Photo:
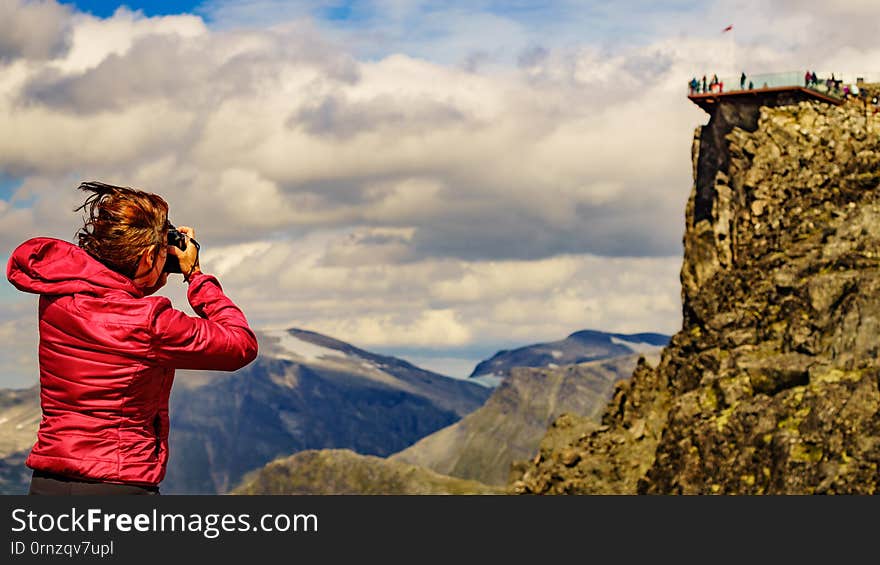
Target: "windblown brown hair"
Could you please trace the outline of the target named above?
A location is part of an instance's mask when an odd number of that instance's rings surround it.
[[[158,244],[154,252],[157,256],[167,238],[167,226],[168,204],[162,197],[141,190],[111,185],[95,181],[81,183],[77,189],[91,193],[82,205],[74,211],[86,210],[89,216],[84,218],[84,226],[77,232],[78,245],[109,268],[132,279],[135,277],[141,253],[148,246]]]

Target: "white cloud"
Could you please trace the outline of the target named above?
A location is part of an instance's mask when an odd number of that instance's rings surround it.
[[[95,67],[111,56],[122,57],[136,44],[146,39],[175,37],[183,39],[194,40],[207,33],[207,28],[200,18],[189,15],[170,16],[147,18],[122,6],[117,11],[112,18],[103,19],[83,14],[76,15],[72,29],[70,48],[66,55],[52,62],[51,67],[67,73],[82,72]]]
[[[360,346],[405,347],[430,346],[449,347],[478,342],[557,340],[578,329],[593,328],[622,332],[657,331],[673,333],[680,325],[678,272],[680,268],[680,257],[615,259],[581,255],[559,257],[537,261],[468,261],[426,258],[408,262],[350,260],[352,256],[382,257],[387,244],[408,237],[405,231],[377,230],[356,233],[328,232],[293,241],[278,241],[215,250],[203,257],[207,270],[213,271],[214,261],[221,261],[223,287],[236,289],[234,296],[251,318],[261,320],[261,325],[278,328],[299,327],[327,333]]]
[[[333,320],[316,321],[311,329],[334,336],[346,336],[346,340],[356,345],[366,347],[391,344],[413,346],[427,346],[442,348],[469,343],[473,338],[471,331],[457,319],[456,313],[450,309],[420,311],[415,317],[384,314]]]
[[[491,300],[499,296],[510,297],[517,297],[525,295],[540,295],[570,284],[578,273],[579,268],[584,264],[584,258],[568,256],[536,261],[519,261],[470,263],[463,266],[461,275],[437,281],[431,284],[430,291],[433,298],[450,303],[471,303]]]
[[[33,60],[47,60],[64,53],[69,45],[69,26],[70,8],[52,1],[0,0],[0,65],[5,60],[21,58]]]
[[[257,326],[300,326],[330,333],[356,344],[383,346],[446,346],[516,340],[526,343],[558,339],[578,329],[675,332],[680,322],[678,277],[685,202],[691,187],[690,147],[694,129],[708,118],[684,97],[687,79],[711,71],[727,76],[809,68],[875,73],[879,50],[872,43],[873,3],[730,2],[515,3],[374,1],[353,5],[351,17],[337,21],[314,16],[339,7],[336,3],[222,1],[203,5],[199,14],[151,18],[123,9],[105,20],[74,12],[54,2],[0,3],[0,65],[0,172],[24,180],[15,202],[0,201],[0,242],[7,250],[25,238],[40,234],[71,239],[78,226],[76,186],[83,180],[103,180],[159,192],[170,202],[173,222],[196,227],[206,263]],[[171,286],[166,291],[180,305],[183,290]],[[729,23],[736,27],[732,34],[719,33]]]
[[[411,245],[421,254],[478,258],[501,256],[539,257],[578,250],[612,254],[668,254],[677,248],[681,223],[668,213],[666,223],[650,231],[628,229],[644,209],[678,210],[689,185],[689,163],[664,139],[670,132],[660,129],[631,136],[635,125],[650,119],[686,133],[691,129],[669,117],[656,117],[661,104],[650,98],[636,102],[628,92],[612,108],[578,104],[580,82],[535,81],[517,72],[483,76],[401,56],[359,65],[322,51],[318,63],[304,63],[271,56],[283,41],[280,36],[247,52],[248,67],[241,66],[242,51],[227,44],[248,43],[254,34],[230,34],[192,40],[151,35],[134,43],[123,55],[114,54],[84,73],[34,76],[23,93],[34,100],[23,106],[10,101],[0,120],[15,135],[2,143],[7,166],[57,173],[88,168],[118,177],[154,183],[175,200],[191,224],[203,216],[205,233],[228,240],[244,236],[262,237],[282,226],[333,228],[361,225],[417,226]],[[633,153],[642,150],[641,167],[623,167]],[[644,91],[666,101],[671,91],[653,87]],[[236,52],[232,60],[218,53]],[[619,234],[607,231],[615,223]]]
[[[138,106],[116,115],[103,113],[86,119],[80,116],[41,106],[13,107],[0,103],[0,129],[5,133],[0,138],[0,168],[19,170],[48,175],[66,173],[141,161],[145,155],[155,154],[180,143],[193,117],[181,111],[168,99]],[[54,187],[56,193],[68,187]]]
[[[19,388],[34,385],[38,380],[39,376],[37,346],[39,341],[35,315],[36,305],[36,297],[32,296],[28,299],[11,303],[4,298],[3,302],[3,318],[0,322],[0,378],[0,387]]]

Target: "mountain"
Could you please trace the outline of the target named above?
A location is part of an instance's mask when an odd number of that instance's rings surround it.
[[[553,427],[566,430],[554,434],[553,446],[559,443],[558,434],[585,433],[599,426],[599,417],[618,383],[630,378],[638,363],[658,362],[660,350],[669,337],[658,334],[613,334],[584,330],[557,342],[524,347],[512,352],[501,352],[491,359],[507,374],[483,405],[458,421],[385,458],[359,456],[347,451],[330,449],[302,451],[284,460],[277,460],[260,470],[249,474],[235,492],[252,494],[295,493],[348,494],[355,492],[370,493],[412,493],[419,488],[387,478],[391,468],[397,476],[405,469],[408,476],[429,475],[468,482],[470,491],[476,493],[483,489],[502,491],[513,473],[521,472],[523,458],[530,458],[538,451],[548,426],[556,422],[567,422]],[[594,356],[613,355],[621,350],[625,354],[599,360],[559,366],[551,362],[549,367],[506,367],[517,361],[536,363]],[[433,486],[441,492],[447,492],[447,486]]]
[[[551,368],[514,367],[483,406],[457,422],[420,440],[413,445],[393,455],[388,459],[418,465],[443,474],[495,485],[504,485],[508,482],[511,464],[518,460],[534,455],[547,428],[556,418],[565,413],[581,416],[596,422],[612,394],[616,383],[631,376],[640,354],[631,354],[604,360]]]
[[[640,353],[656,354],[668,343],[670,336],[654,333],[620,334],[589,330],[584,330],[573,333],[563,340],[526,346],[511,350],[502,350],[489,359],[480,362],[475,368],[469,378],[495,386],[515,367],[547,367],[551,368]]]
[[[400,462],[372,456],[361,455],[346,449],[302,451],[291,456],[273,461],[258,471],[248,475],[242,485],[233,490],[230,494],[255,495],[361,494],[365,495],[486,494],[504,494],[503,488],[484,485],[477,482],[441,475],[426,469]]]
[[[29,487],[31,471],[24,466],[24,461],[36,438],[36,432],[42,415],[39,398],[39,387],[35,386],[25,389],[0,389],[0,494],[25,494]]]
[[[457,421],[483,404],[492,391],[478,384],[433,373],[396,358],[374,354],[320,334],[298,329],[258,333],[260,355],[253,363],[234,373],[178,371],[172,391],[169,471],[161,488],[168,493],[222,493],[239,483],[244,474],[282,456],[309,449],[346,448],[367,455],[384,456],[399,451],[423,437]]]
[[[670,342],[656,368],[641,364],[606,406],[600,428],[543,450],[509,486],[515,493],[734,494],[876,494],[880,485],[880,390],[880,343],[880,135],[880,115],[871,115],[858,99],[837,106],[816,101],[793,101],[789,95],[769,93],[716,101],[708,124],[697,129],[693,147],[694,183],[685,213],[684,258],[682,267],[683,327]],[[880,85],[864,85],[869,100],[880,93]]]
[[[171,399],[170,459],[167,476],[160,486],[163,493],[206,494],[224,492],[239,482],[245,473],[260,467],[279,456],[314,448],[349,448],[365,454],[389,455],[460,419],[483,404],[492,391],[484,386],[426,371],[398,358],[374,354],[315,332],[293,329],[287,331],[257,332],[261,351],[256,361],[237,372],[177,371]],[[31,475],[23,461],[34,442],[41,415],[38,386],[22,390],[0,390],[0,494],[26,494]]]

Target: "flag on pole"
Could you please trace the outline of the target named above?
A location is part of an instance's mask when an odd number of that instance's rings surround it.
[[[733,30],[733,25],[727,25],[722,31],[722,33]]]

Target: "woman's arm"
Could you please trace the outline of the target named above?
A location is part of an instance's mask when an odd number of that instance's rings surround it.
[[[219,282],[214,276],[195,271],[191,276],[188,292],[188,300],[199,317],[193,317],[173,308],[168,298],[161,298],[153,320],[152,348],[159,365],[183,369],[220,370],[233,371],[247,365],[256,358],[258,349],[257,340],[243,313],[223,292]]]

